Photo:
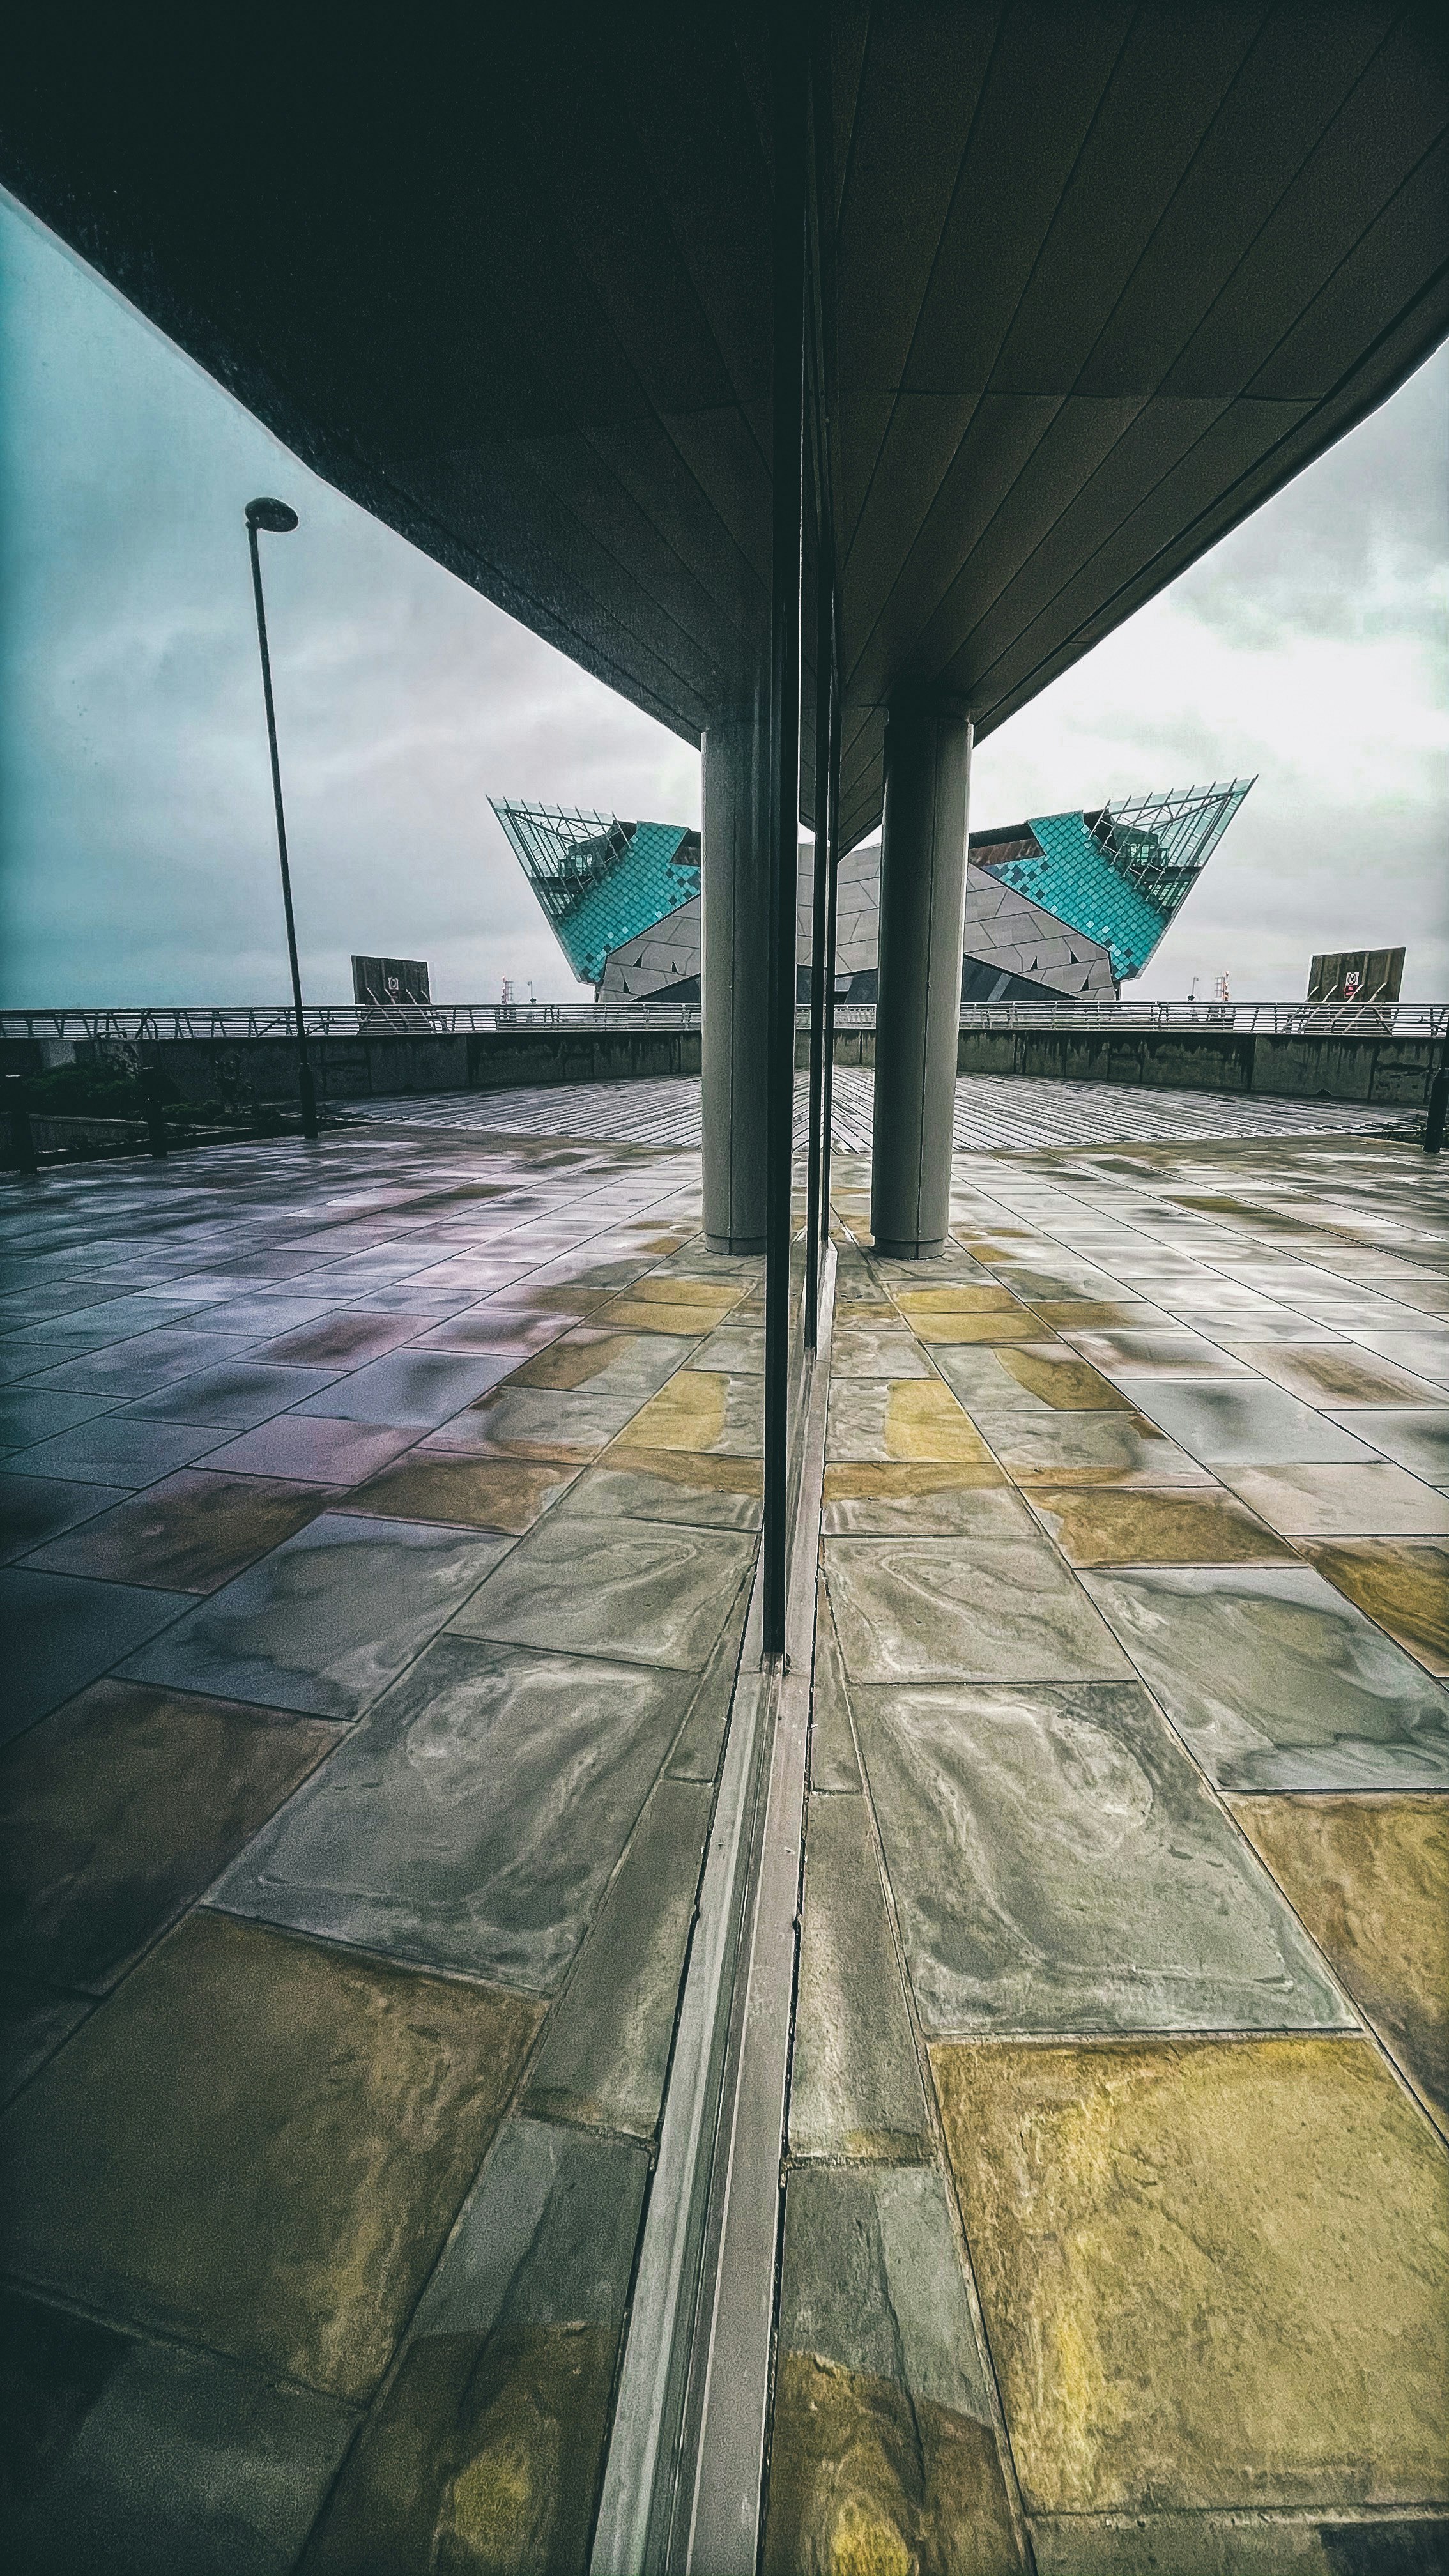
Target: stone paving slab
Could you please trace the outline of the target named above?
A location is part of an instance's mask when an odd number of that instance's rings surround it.
[[[1230,1808],[1338,1975],[1439,2122],[1449,2135],[1449,1801],[1440,1796],[1360,1795],[1230,1799]]]
[[[1170,1718],[1216,1785],[1226,1788],[1332,1789],[1449,1786],[1449,1693],[1388,1641],[1377,1626],[1309,1567],[1145,1568],[1085,1574],[1082,1579]]]
[[[437,1968],[467,1972],[536,1993],[556,1991],[682,1722],[691,1695],[686,1677],[648,1667],[539,1652],[449,1634],[437,1639],[219,1884],[213,1901],[231,1911]]]
[[[342,1720],[355,1719],[481,1584],[503,1553],[503,1541],[407,1521],[389,1522],[334,1513],[324,1514],[175,1624],[162,1640],[126,1662],[126,1677]]]
[[[947,2136],[1025,2501],[1033,2514],[1443,2502],[1449,2492],[1441,2397],[1449,2364],[1449,2256],[1441,2145],[1367,2041],[1306,2037],[1089,2046],[976,2043],[933,2051]]]
[[[853,1688],[852,1700],[892,1881],[914,1993],[927,2033],[1078,2033],[1351,2027],[1352,2022],[1312,1947],[1140,1685]]]
[[[174,2335],[355,2402],[370,2396],[434,2261],[510,2091],[539,2016],[527,1999],[432,1977],[203,1911],[186,1918],[5,2113],[1,2130],[15,2202],[10,2259],[25,2280],[141,2328]]]
[[[47,1724],[24,1734],[0,1756],[4,1792],[0,1842],[8,1904],[0,1941],[0,1965],[83,1994],[104,1994],[190,1902],[194,1902],[339,1739],[336,1727],[281,1712],[104,1679],[81,1693]]]

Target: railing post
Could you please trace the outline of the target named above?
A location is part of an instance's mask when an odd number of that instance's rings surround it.
[[[26,1175],[34,1175],[38,1167],[31,1123],[28,1096],[24,1076],[10,1076],[5,1083],[9,1116],[9,1160],[11,1169]]]

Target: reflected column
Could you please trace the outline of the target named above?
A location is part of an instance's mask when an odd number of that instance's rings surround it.
[[[770,812],[766,732],[759,706],[718,714],[707,725],[702,741],[702,1017],[703,1225],[709,1248],[730,1253],[760,1253],[765,1249],[767,1192],[767,1077],[766,1010],[769,987]]]
[[[948,1234],[962,963],[972,725],[964,707],[918,703],[892,708],[886,731],[872,1174],[872,1227],[877,1251],[889,1257],[916,1258],[939,1252]]]

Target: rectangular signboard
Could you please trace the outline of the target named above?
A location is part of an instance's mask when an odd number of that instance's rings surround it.
[[[1319,954],[1312,957],[1307,997],[1310,1001],[1393,1002],[1399,998],[1406,951],[1403,947],[1393,949]]]
[[[361,956],[354,954],[351,959],[355,1003],[385,1007],[427,1006],[430,1002],[429,969],[425,961]]]

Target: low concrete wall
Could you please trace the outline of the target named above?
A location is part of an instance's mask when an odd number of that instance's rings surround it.
[[[319,1098],[334,1101],[694,1074],[701,1070],[698,1031],[524,1027],[468,1034],[385,1034],[313,1039],[310,1050]],[[160,1040],[145,1047],[145,1059],[174,1084],[176,1096],[188,1103],[219,1099],[286,1103],[296,1099],[296,1047],[284,1038]],[[43,1068],[39,1042],[15,1040],[5,1044],[3,1071],[38,1074]],[[79,1064],[110,1052],[92,1042],[79,1041],[74,1058]]]
[[[1422,1107],[1440,1053],[1437,1041],[1426,1037],[1278,1035],[1204,1027],[1201,1031],[1173,1029],[1071,1029],[961,1030],[957,1066],[960,1074],[1021,1075],[1042,1079]],[[836,1063],[867,1067],[874,1064],[874,1030],[852,1029],[836,1033]]]
[[[1427,1037],[1275,1035],[1204,1026],[1200,1029],[962,1029],[958,1050],[959,1072],[1004,1075],[1421,1107],[1426,1101],[1439,1043]],[[522,1026],[466,1035],[383,1034],[313,1040],[312,1055],[320,1098],[332,1101],[699,1074],[699,1031]],[[145,1052],[172,1081],[181,1100],[292,1101],[296,1092],[296,1058],[287,1040],[269,1038],[164,1040]],[[836,1064],[873,1067],[874,1029],[843,1029],[835,1035]],[[4,1071],[40,1072],[39,1044],[16,1039],[3,1046]],[[797,1030],[796,1066],[808,1065],[808,1034]],[[83,1040],[76,1045],[77,1062],[106,1051]]]

